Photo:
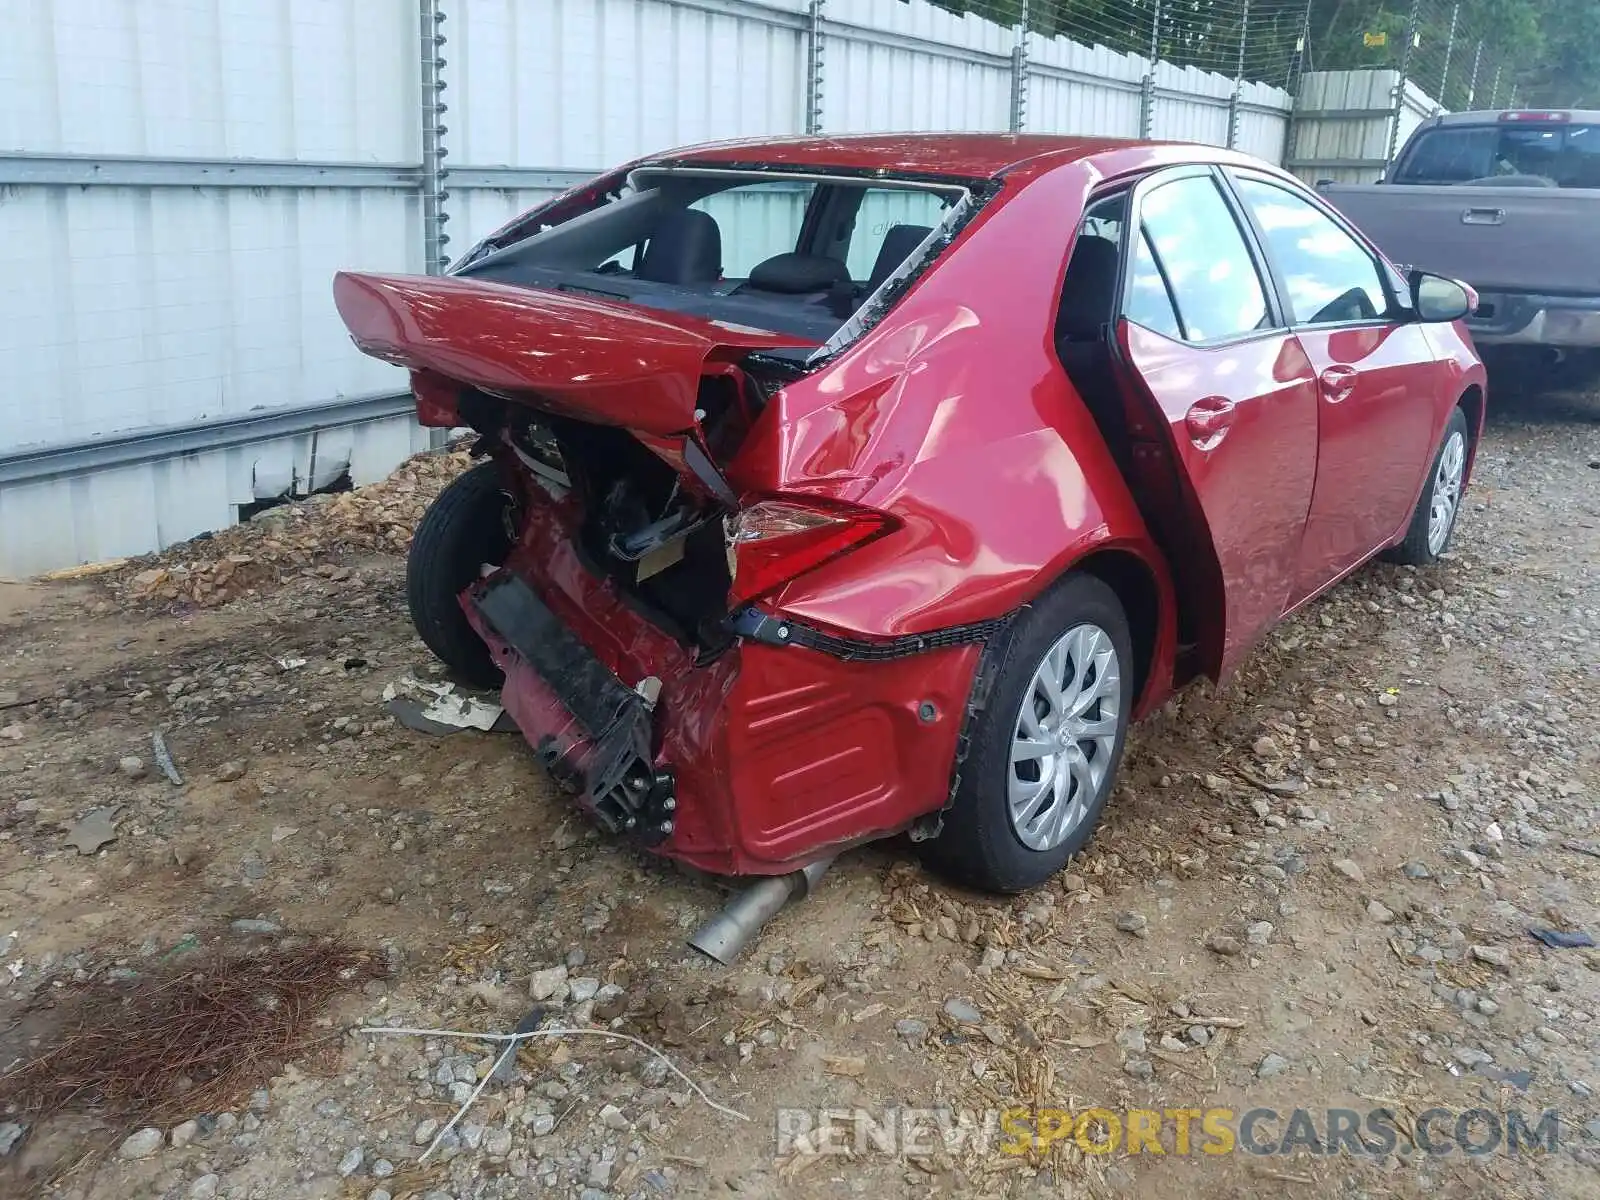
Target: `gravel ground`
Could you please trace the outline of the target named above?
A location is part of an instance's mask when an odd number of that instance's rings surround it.
[[[1048,888],[1008,901],[957,892],[926,876],[897,844],[849,856],[731,970],[697,959],[681,939],[721,901],[715,888],[598,836],[551,789],[516,736],[468,733],[437,739],[401,728],[383,709],[384,686],[431,667],[406,622],[401,591],[403,530],[452,464],[435,458],[362,495],[298,507],[106,577],[0,588],[0,1072],[48,1045],[52,1004],[77,986],[133,978],[176,956],[335,933],[388,958],[389,977],[350,990],[321,1017],[324,1052],[293,1062],[220,1110],[157,1129],[11,1111],[0,1079],[0,1192],[83,1198],[479,1197],[864,1196],[1573,1196],[1600,1191],[1600,950],[1545,947],[1529,929],[1600,933],[1600,655],[1600,400],[1548,393],[1502,400],[1491,423],[1455,553],[1436,570],[1370,567],[1279,629],[1221,694],[1193,689],[1132,735],[1122,787],[1093,846]],[[1326,1134],[1328,1108],[1390,1109],[1406,1131],[1430,1108],[1560,1113],[1560,1147],[1542,1155],[1444,1153],[1317,1154],[1303,1131],[1286,1155],[1179,1153],[1169,1119],[1162,1152],[1086,1154],[1071,1135],[1024,1156],[957,1137],[894,1153],[812,1154],[775,1134],[778,1108],[996,1109],[1019,1104],[1065,1109],[1276,1109],[1254,1140],[1277,1141],[1298,1107]],[[661,1049],[736,1118],[715,1110],[646,1050],[589,1036],[528,1045],[423,1163],[423,1151],[493,1064],[494,1046],[457,1037],[343,1035],[357,1023],[507,1032],[538,999],[559,1023],[627,1032]],[[151,752],[159,728],[185,783],[169,783]]]

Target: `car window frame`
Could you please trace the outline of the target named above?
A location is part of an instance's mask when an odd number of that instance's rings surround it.
[[[1393,272],[1382,255],[1366,236],[1341,214],[1311,191],[1265,171],[1229,166],[1221,169],[1220,174],[1240,213],[1253,231],[1270,274],[1287,327],[1292,331],[1359,329],[1402,324],[1410,313],[1409,298],[1402,298],[1394,286]],[[1366,255],[1375,272],[1388,307],[1375,317],[1341,321],[1297,321],[1286,279],[1270,249],[1265,233],[1244,196],[1236,190],[1236,180],[1244,179],[1276,188],[1304,202],[1320,213],[1355,242]]]
[[[1127,319],[1127,308],[1132,282],[1132,230],[1144,231],[1143,202],[1152,191],[1190,177],[1206,177],[1217,190],[1234,223],[1258,279],[1266,309],[1268,326],[1196,341],[1187,337],[1187,323],[1154,239],[1150,239],[1151,256],[1166,287],[1178,321],[1186,335],[1176,343],[1202,350],[1245,344],[1266,337],[1282,336],[1290,327],[1275,275],[1271,273],[1256,225],[1243,210],[1237,195],[1216,163],[1191,163],[1159,169],[1136,180],[1130,192],[1129,216],[1124,226],[1119,269],[1116,318]],[[1152,330],[1156,335],[1173,340],[1165,334]]]

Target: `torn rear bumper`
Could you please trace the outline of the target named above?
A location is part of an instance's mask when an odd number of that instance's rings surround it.
[[[532,521],[507,566],[462,593],[463,607],[506,674],[501,700],[544,763],[606,827],[636,836],[656,852],[718,875],[785,874],[854,844],[895,833],[944,806],[950,794],[958,738],[982,647],[974,640],[879,661],[846,657],[799,645],[770,645],[747,639],[709,663],[696,664],[686,649],[631,607],[610,582],[588,573],[555,522]]]
[[[523,579],[511,573],[499,573],[471,590],[467,608],[469,619],[489,644],[507,676],[501,700],[555,780],[579,793],[607,831],[635,833],[650,844],[672,834],[675,803],[670,772],[656,770],[652,763],[649,690],[627,689],[540,600]]]

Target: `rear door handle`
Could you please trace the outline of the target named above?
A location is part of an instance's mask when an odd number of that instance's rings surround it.
[[[1188,409],[1185,418],[1185,428],[1194,444],[1201,449],[1210,449],[1218,444],[1235,419],[1236,404],[1227,398],[1214,396],[1200,399]]]
[[[1335,365],[1327,368],[1321,373],[1319,380],[1324,397],[1331,403],[1339,403],[1348,397],[1354,389],[1357,381],[1357,370],[1347,365]]]
[[[1461,220],[1463,224],[1491,225],[1499,225],[1503,223],[1505,216],[1505,210],[1500,208],[1480,207],[1466,208],[1462,213]]]

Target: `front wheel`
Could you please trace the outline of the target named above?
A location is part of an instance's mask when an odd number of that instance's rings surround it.
[[[1468,424],[1463,410],[1458,406],[1452,412],[1443,437],[1432,462],[1427,484],[1419,500],[1404,540],[1385,555],[1392,561],[1409,565],[1430,565],[1438,561],[1448,547],[1457,522],[1462,501],[1468,451]]]
[[[1010,631],[986,650],[994,679],[985,708],[973,715],[968,754],[940,836],[920,845],[929,864],[962,884],[1003,893],[1023,891],[1046,881],[1088,842],[1115,782],[1135,692],[1132,640],[1125,611],[1111,587],[1091,575],[1071,575],[1023,613]]]

